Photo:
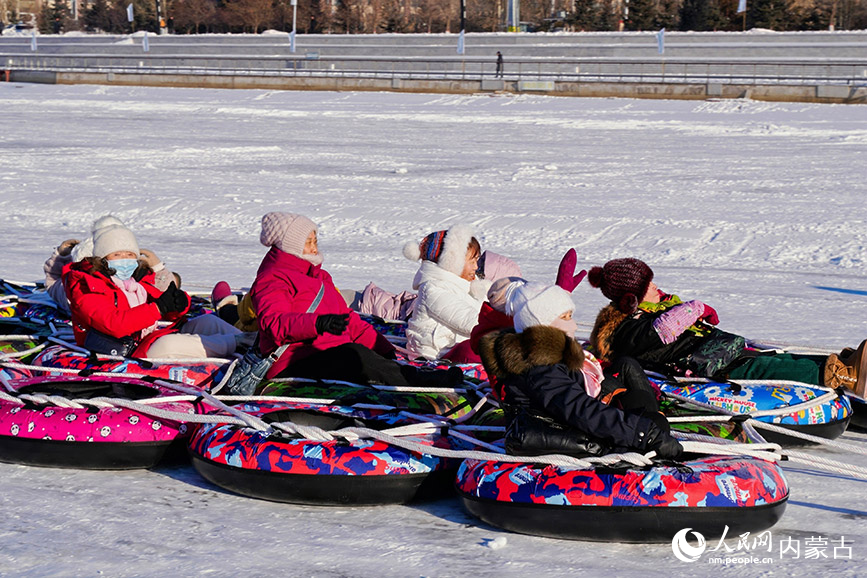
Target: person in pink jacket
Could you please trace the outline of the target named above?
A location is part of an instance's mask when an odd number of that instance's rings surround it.
[[[394,347],[371,326],[350,309],[329,275],[322,267],[323,258],[318,249],[318,229],[311,220],[301,215],[272,211],[263,217],[260,242],[270,249],[261,263],[251,290],[253,304],[259,320],[259,346],[262,354],[269,354],[283,345],[289,346],[270,368],[267,378],[288,376],[343,380],[358,383],[381,383],[397,385],[447,386],[462,383],[463,373],[426,370],[396,363]]]

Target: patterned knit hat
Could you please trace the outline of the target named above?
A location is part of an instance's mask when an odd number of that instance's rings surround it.
[[[633,258],[622,258],[609,261],[602,267],[593,267],[588,274],[588,280],[593,287],[600,288],[603,294],[623,313],[631,314],[636,311],[638,305],[645,295],[654,275],[652,269],[641,260]]]
[[[435,262],[440,268],[460,276],[466,261],[466,255],[470,242],[474,235],[472,227],[466,224],[455,224],[446,231],[437,231],[424,237],[420,243],[411,241],[405,244],[403,251],[405,257],[414,261],[420,259]]]
[[[271,212],[263,216],[261,223],[260,243],[267,247],[275,247],[284,252],[297,256],[302,257],[306,241],[311,232],[317,231],[317,225],[305,216],[290,213],[276,212]]]
[[[442,252],[447,231],[443,230],[431,233],[425,237],[419,245],[420,259],[436,262],[438,261]]]

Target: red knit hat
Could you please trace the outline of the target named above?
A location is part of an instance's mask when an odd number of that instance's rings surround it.
[[[635,312],[640,301],[645,295],[654,275],[652,269],[641,260],[633,258],[622,258],[608,261],[603,267],[592,267],[587,276],[591,286],[600,288],[603,294],[622,312],[628,314]]]

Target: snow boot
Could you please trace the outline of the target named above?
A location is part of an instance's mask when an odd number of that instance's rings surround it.
[[[408,365],[401,365],[401,371],[402,375],[411,386],[422,387],[452,388],[461,385],[464,380],[464,375],[459,367],[451,367],[446,370],[412,366]]]
[[[867,339],[859,345],[857,351],[849,348],[843,350],[840,356],[833,354],[829,355],[826,361],[823,376],[823,384],[828,387],[836,388],[842,385],[863,398],[867,389],[867,355],[865,355],[865,346],[867,346]]]
[[[867,340],[861,342],[857,350],[845,357],[841,357],[840,360],[845,366],[849,368],[849,372],[855,379],[854,384],[846,386],[851,389],[859,396],[863,398],[867,389],[867,354],[865,354],[865,348],[867,348]]]
[[[211,294],[211,303],[215,311],[218,310],[224,305],[228,303],[229,298],[235,297],[235,304],[237,304],[237,297],[232,294],[231,289],[228,283],[224,281],[220,281],[215,286]]]

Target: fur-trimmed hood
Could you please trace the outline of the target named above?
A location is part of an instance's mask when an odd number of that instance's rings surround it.
[[[581,345],[562,331],[551,326],[532,326],[519,334],[509,330],[488,334],[481,339],[479,349],[483,364],[488,373],[503,380],[511,375],[522,375],[534,367],[564,364],[571,370],[578,371],[582,369],[585,358]]]
[[[590,337],[590,341],[593,351],[600,360],[611,361],[613,352],[611,343],[611,339],[614,333],[619,326],[629,315],[622,312],[612,303],[600,310]]]

